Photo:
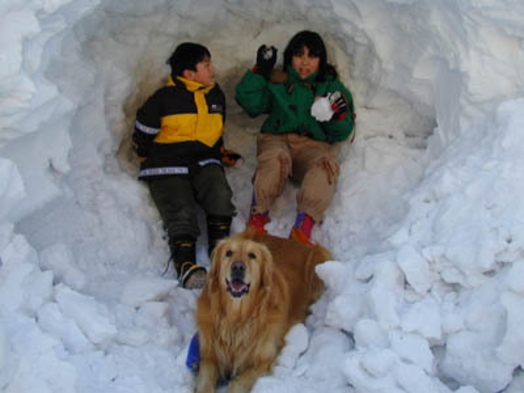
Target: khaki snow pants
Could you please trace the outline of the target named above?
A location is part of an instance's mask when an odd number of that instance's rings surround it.
[[[324,211],[328,208],[335,191],[339,174],[338,156],[340,151],[340,144],[332,145],[328,143],[314,140],[308,137],[297,134],[284,134],[276,135],[262,133],[257,137],[257,153],[258,165],[254,179],[254,186],[255,204],[251,212],[262,213],[270,209],[275,199],[281,195],[288,179],[291,178],[300,184],[300,189],[297,195],[297,210],[307,213],[317,222],[321,222]]]

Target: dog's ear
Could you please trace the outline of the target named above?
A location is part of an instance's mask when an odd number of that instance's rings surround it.
[[[272,286],[273,280],[273,258],[271,253],[268,248],[264,245],[259,243],[262,261],[260,266],[261,274],[261,286],[264,287]]]
[[[209,277],[212,278],[216,278],[219,276],[220,270],[220,257],[222,254],[222,249],[223,249],[226,242],[224,239],[219,241],[215,247],[215,248],[211,254],[211,266],[209,270]]]
[[[250,227],[247,227],[242,233],[238,234],[239,238],[242,239],[253,239],[256,234],[255,233],[254,229]]]
[[[222,251],[226,244],[226,240],[220,240],[217,244],[212,252],[210,260],[211,260],[210,269],[208,273],[207,280],[207,285],[213,292],[213,288],[217,281],[219,277],[220,271],[220,260],[222,253]]]

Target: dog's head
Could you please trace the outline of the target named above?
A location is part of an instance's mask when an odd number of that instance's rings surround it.
[[[218,243],[213,253],[212,258],[211,268],[208,275],[208,286],[213,287],[219,286],[220,290],[227,292],[234,299],[241,299],[262,287],[271,286],[271,275],[273,264],[271,253],[265,245],[239,236],[224,239]]]

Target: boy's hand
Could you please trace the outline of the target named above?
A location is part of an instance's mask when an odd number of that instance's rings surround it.
[[[278,50],[274,46],[268,47],[264,44],[265,45],[261,45],[257,51],[256,65],[254,71],[268,79],[276,63]]]
[[[221,159],[222,163],[226,166],[234,166],[238,160],[242,158],[241,155],[231,150],[225,148],[225,147],[221,146],[220,149],[221,155]]]

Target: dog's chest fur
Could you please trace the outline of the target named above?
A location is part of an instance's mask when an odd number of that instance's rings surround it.
[[[271,308],[265,299],[258,299],[259,305],[255,314],[245,310],[253,310],[252,306],[243,308],[244,304],[226,308],[224,315],[218,320],[215,327],[217,342],[215,346],[215,353],[223,376],[231,378],[241,373],[256,364],[262,355],[275,352],[277,348],[283,345],[283,339],[285,332],[276,332],[271,327],[274,321],[268,320],[268,315],[283,317],[283,313],[288,310]],[[268,308],[272,309],[270,313]]]
[[[235,326],[231,326],[228,322],[223,320],[219,325],[217,337],[218,345],[215,346],[216,355],[222,370],[222,374],[228,377],[232,377],[241,372],[244,368],[248,367],[248,359],[252,359],[252,353],[254,348],[257,343],[253,341],[257,333],[257,328],[253,322],[247,322],[242,329],[236,329]]]

